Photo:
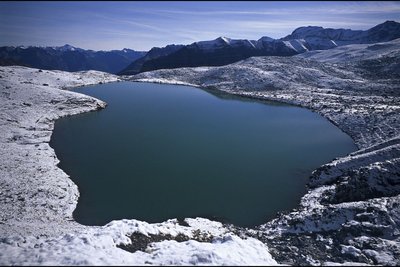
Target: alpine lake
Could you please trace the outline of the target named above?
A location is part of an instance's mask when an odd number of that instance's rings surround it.
[[[353,140],[325,118],[307,109],[290,105],[231,96],[186,86],[132,82],[120,82],[76,88],[75,92],[86,94],[107,102],[106,109],[61,118],[56,121],[50,144],[54,149],[60,161],[58,166],[65,171],[78,186],[80,194],[79,200],[73,215],[76,221],[85,225],[103,225],[115,219],[135,219],[150,222],[161,222],[173,218],[202,217],[246,227],[257,226],[273,218],[277,212],[289,210],[298,206],[300,199],[306,192],[306,184],[313,170],[325,163],[356,150]]]

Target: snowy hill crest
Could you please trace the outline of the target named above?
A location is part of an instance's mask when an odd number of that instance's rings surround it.
[[[341,29],[324,28],[319,26],[310,26],[300,27],[296,29],[289,35],[283,38],[275,39],[266,36],[262,37],[258,40],[232,39],[225,37],[219,37],[213,40],[196,42],[189,45],[183,45],[175,47],[172,51],[168,46],[164,48],[158,48],[158,53],[154,56],[140,59],[134,62],[119,74],[127,75],[136,74],[142,72],[160,69],[167,69],[183,67],[214,66],[219,66],[233,63],[246,58],[254,56],[290,56],[314,50],[323,50],[351,44],[367,44],[379,42],[389,41],[400,38],[400,23],[393,21],[387,21],[365,31],[361,30]]]

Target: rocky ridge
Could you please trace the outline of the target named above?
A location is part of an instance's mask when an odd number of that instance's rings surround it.
[[[399,67],[399,40],[395,40],[390,43],[382,43],[369,46],[361,45],[354,45],[318,52],[318,56],[313,59],[306,54],[294,57],[255,57],[222,67],[206,67],[160,70],[138,74],[130,79],[137,81],[189,84],[212,90],[248,97],[286,102],[308,108],[324,116],[353,138],[360,150],[326,164],[311,173],[308,193],[302,198],[298,209],[278,214],[277,218],[255,229],[242,229],[242,233],[256,237],[268,245],[272,254],[279,263],[301,265],[316,265],[337,263],[346,264],[365,264],[396,265],[400,264],[400,207],[398,203],[400,195],[400,87],[398,71]],[[367,52],[368,48],[373,49],[373,53]],[[343,59],[343,53],[349,53]]]

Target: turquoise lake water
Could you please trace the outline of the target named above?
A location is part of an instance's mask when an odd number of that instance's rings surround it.
[[[73,217],[79,222],[86,225],[103,225],[115,219],[136,219],[151,222],[161,222],[172,218],[203,217],[248,227],[259,225],[273,218],[277,212],[295,208],[306,191],[306,183],[312,171],[321,165],[356,150],[356,146],[350,138],[326,119],[306,109],[283,104],[263,102],[236,97],[218,96],[202,89],[184,86],[126,82],[119,82],[78,88],[74,90],[108,102],[107,109],[62,118],[56,121],[54,132],[50,143],[60,160],[59,167],[65,171],[78,186],[81,195]]]

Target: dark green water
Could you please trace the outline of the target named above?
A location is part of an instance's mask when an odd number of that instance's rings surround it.
[[[80,88],[76,91],[104,100],[108,103],[107,109],[68,117],[57,120],[51,142],[60,161],[60,166],[78,186],[81,195],[74,216],[77,221],[86,225],[102,225],[116,219],[137,219],[152,222],[161,222],[170,218],[201,217],[211,218],[243,226],[255,226],[273,218],[276,212],[295,208],[305,191],[305,185],[309,176],[314,169],[336,157],[345,155],[356,149],[351,139],[324,118],[306,109],[282,104],[264,103],[237,98],[220,98],[201,89],[184,86],[121,82]]]

